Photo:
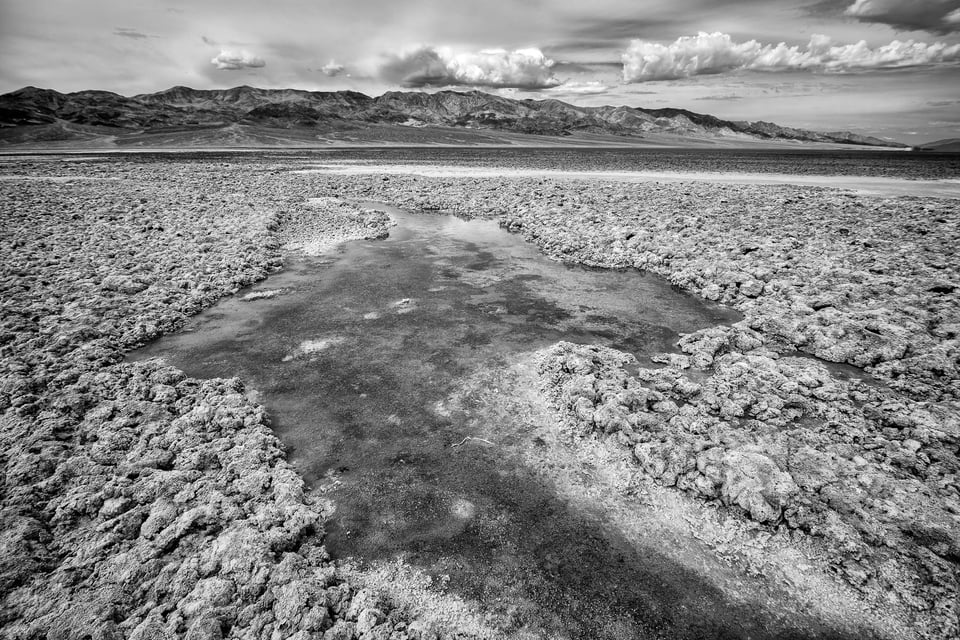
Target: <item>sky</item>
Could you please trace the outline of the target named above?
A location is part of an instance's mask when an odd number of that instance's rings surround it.
[[[375,96],[390,90],[476,89],[516,98],[557,99],[580,105],[623,105],[653,108],[676,107],[735,120],[759,120],[824,131],[846,130],[911,143],[960,137],[960,0],[278,0],[0,0],[0,94],[29,85],[66,92],[88,89],[107,90],[129,96],[184,85],[196,88],[226,88],[240,85],[329,91],[349,89]]]

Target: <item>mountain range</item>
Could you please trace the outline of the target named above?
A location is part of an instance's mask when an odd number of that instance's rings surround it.
[[[944,153],[956,153],[960,152],[960,138],[950,138],[929,142],[915,148],[916,150],[923,151],[934,151]]]
[[[389,92],[375,98],[353,91],[322,92],[290,89],[261,89],[245,86],[221,90],[199,90],[178,86],[164,91],[127,97],[111,92],[91,90],[65,93],[30,86],[0,96],[0,145],[69,145],[76,142],[92,146],[156,145],[161,146],[253,146],[308,145],[418,141],[453,143],[516,142],[518,137],[561,138],[568,140],[599,140],[608,144],[633,143],[669,144],[670,140],[734,144],[791,141],[795,142],[887,147],[906,147],[898,143],[848,132],[817,132],[762,122],[731,121],[676,108],[652,109],[622,106],[583,107],[556,100],[518,100],[477,91]]]

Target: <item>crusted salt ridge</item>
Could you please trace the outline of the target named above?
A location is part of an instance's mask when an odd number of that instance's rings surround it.
[[[368,208],[333,197],[309,198],[306,207],[298,207],[283,212],[281,236],[284,250],[298,252],[311,256],[321,255],[349,240],[382,238],[388,236],[388,229],[396,223],[383,211]]]
[[[578,435],[596,434],[628,448],[641,471],[661,484],[706,500],[715,500],[757,522],[822,540],[829,560],[841,577],[876,605],[895,606],[905,611],[910,625],[925,631],[926,637],[950,637],[956,634],[958,584],[956,566],[960,545],[957,493],[948,489],[956,463],[956,440],[940,431],[938,417],[909,401],[893,406],[880,390],[860,382],[837,380],[822,365],[808,358],[781,357],[760,347],[756,333],[736,326],[710,329],[686,336],[680,343],[685,355],[668,354],[655,358],[666,366],[656,369],[640,367],[633,356],[609,348],[561,343],[545,355],[540,372],[563,422]],[[905,432],[881,428],[876,424],[878,405],[888,423],[909,418],[919,423]]]

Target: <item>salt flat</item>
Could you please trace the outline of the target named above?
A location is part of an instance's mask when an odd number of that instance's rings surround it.
[[[880,196],[766,176],[682,180],[663,170],[633,181],[609,170],[601,181],[573,172],[516,168],[341,165],[304,173],[317,159],[231,155],[214,158],[173,154],[160,157],[4,159],[0,184],[3,325],[0,441],[4,464],[2,585],[4,634],[24,638],[66,627],[150,638],[216,626],[234,634],[330,632],[359,635],[517,637],[564,627],[564,607],[530,595],[513,609],[493,592],[464,589],[401,557],[341,565],[323,549],[325,525],[334,522],[337,474],[307,486],[284,452],[261,397],[239,379],[198,380],[157,361],[123,362],[130,350],[186,326],[191,317],[235,292],[238,305],[283,305],[286,293],[245,302],[246,287],[262,280],[264,290],[288,291],[284,278],[295,276],[297,247],[376,240],[391,232],[390,217],[359,203],[379,200],[415,215],[419,211],[491,220],[557,261],[596,268],[645,271],[697,298],[726,305],[744,319],[689,331],[662,353],[634,355],[618,348],[564,339],[454,381],[440,409],[471,415],[475,450],[522,467],[539,491],[516,494],[584,516],[585,546],[634,553],[655,541],[662,566],[694,582],[714,612],[727,598],[745,613],[723,622],[731,632],[766,637],[936,638],[957,635],[959,386],[957,348],[960,223],[955,199],[932,196],[923,181],[832,177],[830,182],[893,189]],[[623,637],[631,627],[679,637],[696,637],[700,611],[657,598],[653,571],[648,596],[621,606],[614,596],[605,605],[601,637]],[[478,534],[470,520],[498,510],[448,495],[460,528],[443,529],[453,538]],[[564,555],[537,548],[543,562],[531,576],[541,587],[567,572]],[[422,298],[403,315],[385,308],[364,324],[416,318],[426,303]],[[318,362],[350,344],[345,340],[292,362]],[[482,292],[492,280],[477,272],[464,286]],[[908,182],[910,197],[891,197]],[[314,259],[337,260],[337,248]]]
[[[705,182],[727,184],[793,185],[816,186],[850,190],[867,195],[960,198],[960,179],[918,180],[865,176],[808,175],[775,173],[713,172],[670,172],[642,170],[632,171],[580,171],[572,170],[434,166],[393,164],[381,165],[356,162],[324,165],[297,171],[355,175],[375,174],[390,175],[412,175],[441,178],[445,177],[520,178],[542,177],[556,179],[565,178],[633,183],[640,182]]]

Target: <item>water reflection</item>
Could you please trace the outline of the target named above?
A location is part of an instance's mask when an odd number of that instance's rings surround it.
[[[240,376],[258,390],[291,461],[311,485],[325,489],[338,507],[327,526],[326,546],[334,557],[355,556],[369,561],[399,556],[450,579],[449,587],[495,611],[517,601],[529,603],[529,611],[518,622],[563,637],[635,637],[643,629],[670,629],[670,637],[765,636],[767,622],[745,605],[727,602],[716,588],[652,550],[634,548],[588,515],[574,512],[504,452],[522,424],[486,424],[490,439],[470,441],[484,407],[449,402],[462,380],[480,371],[502,370],[519,354],[563,340],[611,345],[642,355],[671,349],[677,334],[738,319],[734,311],[679,293],[656,276],[566,266],[550,261],[494,222],[394,212],[401,222],[386,241],[352,242],[325,259],[290,258],[283,272],[195,317],[186,330],[136,352],[134,358],[161,356],[195,377]],[[777,626],[778,637],[809,637],[810,627],[801,634]],[[280,290],[276,296],[243,300],[245,293]]]

